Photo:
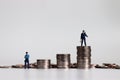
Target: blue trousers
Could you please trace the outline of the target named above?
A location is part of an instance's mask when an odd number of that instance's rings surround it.
[[[86,39],[81,39],[81,46],[83,46],[83,41],[85,46],[86,46]]]
[[[25,59],[24,63],[25,62],[24,68],[26,68],[24,69],[29,68],[29,60],[27,59]]]

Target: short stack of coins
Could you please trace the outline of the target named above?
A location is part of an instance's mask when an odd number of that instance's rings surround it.
[[[91,64],[91,47],[89,46],[77,46],[77,68],[83,69],[88,68],[90,68]]]
[[[57,61],[57,68],[70,68],[70,62],[71,62],[70,58],[70,54],[58,54],[56,55]]]
[[[40,69],[46,69],[50,68],[51,62],[51,60],[49,59],[38,59],[37,62],[37,68]]]

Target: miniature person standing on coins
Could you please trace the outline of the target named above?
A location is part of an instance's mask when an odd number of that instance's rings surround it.
[[[81,46],[83,46],[83,41],[84,43],[85,47],[86,45],[86,37],[88,37],[84,29],[81,34]]]
[[[25,64],[24,66],[25,70],[27,68],[29,68],[29,57],[30,57],[27,51],[24,57],[26,59],[24,60]]]

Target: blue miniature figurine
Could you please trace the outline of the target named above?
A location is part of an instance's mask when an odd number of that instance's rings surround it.
[[[86,37],[88,37],[85,31],[83,30],[81,34],[81,46],[83,46],[83,41],[85,46],[86,46]]]
[[[27,68],[29,68],[29,57],[30,57],[27,51],[24,57],[26,59],[24,60],[25,64],[24,66],[25,70]]]

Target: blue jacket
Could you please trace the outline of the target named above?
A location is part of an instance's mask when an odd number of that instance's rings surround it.
[[[29,54],[27,54],[23,57],[26,59],[29,59]]]
[[[86,33],[81,33],[81,39],[85,39],[85,37],[88,37]]]

